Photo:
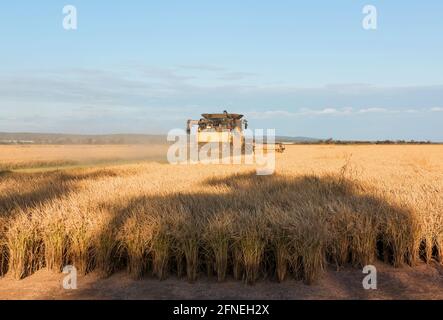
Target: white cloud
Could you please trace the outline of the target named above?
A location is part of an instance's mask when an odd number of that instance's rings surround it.
[[[206,71],[213,72],[223,71],[227,70],[223,67],[212,65],[179,65],[178,68],[188,70]]]
[[[61,70],[41,71],[0,75],[0,109],[2,113],[2,129],[7,119],[9,131],[19,131],[38,126],[43,131],[50,127],[63,129],[67,123],[73,128],[81,128],[87,120],[92,131],[95,125],[108,128],[108,132],[113,132],[114,126],[129,127],[137,121],[142,121],[142,128],[149,128],[153,125],[163,126],[180,125],[185,121],[170,122],[172,117],[184,119],[198,117],[200,113],[227,110],[246,114],[250,119],[282,119],[290,117],[335,118],[354,116],[364,120],[365,116],[380,114],[422,113],[441,112],[443,108],[421,107],[422,102],[433,106],[443,99],[443,86],[417,87],[381,87],[366,85],[342,85],[338,86],[300,87],[283,84],[265,84],[258,75],[210,66],[193,66],[169,68],[142,66],[125,66],[109,70],[89,69],[81,68]]]
[[[221,80],[232,81],[239,80],[243,80],[247,78],[255,77],[257,75],[253,73],[243,72],[229,72],[225,74],[224,74],[217,79]]]
[[[366,108],[365,109],[361,109],[360,108],[359,113],[385,113],[390,111],[385,108]]]
[[[300,114],[303,115],[345,115],[350,114],[354,111],[353,110],[352,108],[333,108],[313,109],[309,109],[303,108],[305,109],[302,109]]]
[[[426,112],[426,109],[418,110],[420,109],[392,109],[375,107],[369,108],[364,108],[360,109],[347,107],[345,108],[303,108],[296,111],[292,112],[281,110],[271,110],[259,112],[254,111],[248,113],[249,116],[257,119],[262,118],[294,117],[307,116],[342,116],[370,114],[401,114],[418,113],[422,113]],[[443,108],[432,108],[431,110],[435,112],[439,111],[443,111]]]
[[[341,109],[333,108],[311,109],[307,108],[303,108],[297,111],[292,112],[281,110],[256,111],[247,113],[248,116],[253,118],[260,119],[279,117],[289,117],[308,116],[319,115],[317,116],[326,115],[343,115],[352,114],[353,110],[352,108],[339,108]]]

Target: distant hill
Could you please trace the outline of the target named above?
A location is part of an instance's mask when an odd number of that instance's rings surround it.
[[[0,144],[162,144],[167,142],[165,135],[133,134],[121,134],[99,135],[88,135],[66,134],[31,133],[0,133]],[[296,143],[315,143],[321,141],[317,139],[306,137],[299,137],[277,136],[276,138],[276,142]]]
[[[61,144],[94,144],[98,145],[103,144],[167,144],[166,135],[134,134],[120,134],[98,135],[57,134],[39,133],[0,133],[0,144]],[[276,142],[292,144],[334,144],[338,145],[349,144],[434,144],[439,142],[423,141],[388,140],[374,141],[341,140],[327,139],[319,139],[308,137],[277,136],[275,140]]]
[[[0,144],[161,144],[166,143],[166,137],[163,135],[127,134],[96,135],[57,134],[35,133],[0,133]]]
[[[290,143],[317,143],[321,141],[322,140],[314,138],[306,137],[299,137],[281,136],[277,136],[276,139],[277,142]]]

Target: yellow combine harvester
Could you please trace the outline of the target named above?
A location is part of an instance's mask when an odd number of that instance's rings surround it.
[[[202,114],[202,118],[199,120],[188,120],[187,125],[187,130],[188,134],[191,134],[192,128],[196,127],[197,140],[199,144],[212,143],[228,143],[232,144],[234,140],[234,137],[240,137],[243,145],[245,143],[244,134],[245,131],[248,127],[248,122],[242,114],[229,113],[225,110],[223,113],[215,114]],[[254,144],[254,148],[262,148],[265,150],[274,150],[277,152],[284,152],[285,148],[283,144],[279,143],[269,144],[265,143],[259,144]]]

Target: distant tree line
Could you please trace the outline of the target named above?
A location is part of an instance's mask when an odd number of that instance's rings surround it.
[[[73,145],[78,144],[97,145],[110,144],[108,145],[131,144],[162,144],[167,142],[166,136],[158,135],[128,134],[102,135],[79,135],[57,134],[43,134],[21,133],[14,134],[4,133],[0,133],[0,144],[7,145],[41,144],[64,145]]]
[[[379,140],[375,141],[353,140],[336,140],[331,138],[329,139],[319,140],[317,141],[303,142],[303,144],[316,144],[333,145],[337,145],[360,144],[364,144],[387,145],[393,145],[418,144],[422,145],[427,144],[434,144],[433,142],[429,140],[425,141],[407,140]]]

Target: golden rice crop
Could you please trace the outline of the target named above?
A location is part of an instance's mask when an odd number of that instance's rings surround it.
[[[0,276],[8,272],[19,280],[44,267],[59,273],[66,264],[72,264],[82,273],[97,271],[104,276],[125,268],[135,278],[153,275],[161,280],[175,273],[180,278],[184,273],[191,283],[205,272],[221,281],[231,276],[251,284],[265,276],[282,282],[289,276],[309,283],[315,282],[329,265],[339,268],[346,265],[361,267],[380,259],[397,267],[405,264],[414,265],[421,261],[430,262],[433,258],[443,264],[443,146],[290,146],[285,154],[277,155],[276,173],[271,176],[257,176],[252,165],[174,165],[150,163],[34,173],[5,172],[0,174]]]

